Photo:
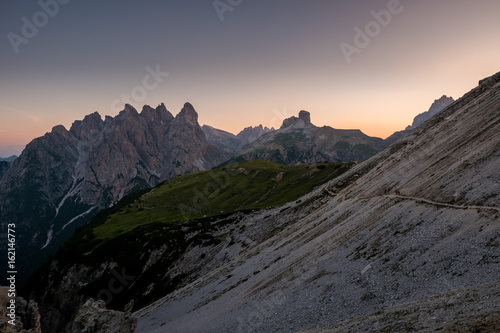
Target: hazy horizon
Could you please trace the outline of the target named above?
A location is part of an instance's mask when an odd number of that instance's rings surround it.
[[[143,105],[156,106],[162,102],[175,116],[186,102],[192,103],[199,115],[199,122],[236,134],[247,126],[279,127],[282,120],[304,110],[310,111],[314,125],[345,129],[359,129],[368,135],[384,138],[410,124],[416,115],[427,110],[434,100],[446,95],[457,99],[476,86],[478,81],[499,71],[500,46],[496,42],[500,24],[496,17],[500,9],[500,3],[492,0],[478,2],[442,0],[438,1],[385,0],[339,1],[317,0],[313,2],[276,0],[272,2],[236,0],[175,2],[97,1],[43,0],[28,3],[10,2],[0,4],[0,28],[3,35],[0,51],[0,118],[0,157],[17,156],[24,145],[60,124],[69,129],[72,123],[95,111],[115,117],[127,102],[140,112]]]

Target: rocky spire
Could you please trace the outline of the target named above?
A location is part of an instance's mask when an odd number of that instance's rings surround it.
[[[184,106],[180,112],[176,117],[176,119],[184,119],[189,121],[194,124],[198,124],[198,115],[193,106],[189,103],[185,103]]]
[[[310,125],[312,125],[311,122],[310,112],[303,110],[299,112],[298,118],[294,116],[291,117],[284,120],[281,129],[289,127],[293,125],[294,126],[304,127]]]
[[[89,135],[95,135],[102,129],[104,121],[102,120],[101,115],[97,112],[93,113],[85,116],[83,120],[80,121],[78,120],[73,123],[70,129],[71,134],[72,133],[80,139]]]
[[[299,119],[301,119],[303,120],[305,124],[307,124],[311,123],[310,113],[308,111],[302,110],[299,113]]]
[[[163,103],[162,103],[155,108],[157,109],[153,109],[150,105],[145,105],[142,110],[141,115],[143,117],[150,121],[168,121],[173,119],[174,118],[172,114],[168,111]]]
[[[422,124],[454,102],[454,98],[443,95],[442,97],[434,101],[429,110],[416,116],[412,124],[405,129],[408,130],[414,129]]]
[[[119,115],[125,115],[134,114],[138,114],[137,110],[132,106],[130,104],[126,104],[123,111],[120,112]]]

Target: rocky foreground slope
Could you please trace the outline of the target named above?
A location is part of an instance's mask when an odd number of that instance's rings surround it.
[[[499,331],[500,297],[500,172],[500,73],[484,81],[476,88],[416,129],[405,139],[296,202],[274,209],[246,215],[237,223],[241,231],[214,256],[220,260],[218,265],[207,264],[205,274],[157,302],[135,313],[138,318],[137,332],[295,332],[303,330],[314,332],[353,332],[435,331],[452,332],[465,328],[470,331],[495,332]],[[194,263],[201,254],[198,248],[194,248],[183,256]]]

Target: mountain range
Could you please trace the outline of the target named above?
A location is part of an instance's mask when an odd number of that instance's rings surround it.
[[[206,170],[217,166],[258,159],[291,165],[324,162],[351,162],[366,159],[385,149],[391,141],[367,136],[358,130],[340,130],[325,126],[318,127],[311,123],[311,114],[306,111],[300,111],[298,116],[285,119],[281,127],[277,130],[259,126],[246,128],[237,135],[205,125],[200,127],[198,123],[198,115],[191,104],[187,103],[175,118],[163,104],[154,109],[146,105],[140,113],[128,104],[115,118],[107,116],[103,119],[97,112],[87,116],[81,121],[75,121],[69,130],[61,126],[55,126],[50,133],[34,140],[28,145],[19,158],[0,162],[0,220],[2,224],[13,223],[17,226],[21,275],[24,279],[80,227],[86,224],[102,209],[115,206],[122,198],[128,203],[127,195],[134,193],[133,198],[142,193],[137,191],[152,188],[161,182],[183,174]],[[437,100],[430,109],[429,116],[446,106],[446,101]],[[278,172],[273,179],[281,180],[283,172]],[[237,206],[241,208],[248,204],[243,202]],[[274,198],[275,205],[282,202]],[[21,278],[20,285],[26,282]]]
[[[327,126],[317,127],[311,123],[311,114],[306,111],[300,111],[298,116],[285,119],[279,129],[260,126],[246,128],[236,135],[207,125],[199,126],[197,111],[187,102],[175,118],[162,103],[154,109],[146,105],[139,114],[130,104],[115,117],[106,116],[104,120],[97,112],[87,115],[83,120],[74,122],[69,130],[60,125],[54,127],[52,131],[28,144],[20,157],[9,161],[0,161],[0,219],[2,226],[11,223],[16,224],[19,235],[20,261],[22,276],[26,277],[65,241],[79,227],[85,224],[99,211],[115,204],[126,195],[137,190],[153,187],[162,181],[187,173],[210,169],[218,165],[254,159],[259,159],[291,165],[302,163],[359,161],[375,155],[392,143],[392,139],[384,140],[367,136],[358,130],[339,130]],[[445,101],[437,100],[428,113],[434,113],[445,106]],[[0,245],[6,245],[3,238]]]
[[[254,141],[262,135],[275,130],[274,127],[270,129],[261,125],[254,127],[248,127],[244,128],[241,132],[236,135],[207,125],[203,125],[202,129],[206,135],[208,141],[224,151],[229,153],[233,155],[237,153],[246,145]]]
[[[500,300],[498,229],[500,198],[498,170],[500,139],[500,73],[482,82],[479,86],[414,129],[408,129],[399,141],[368,159],[357,163],[301,164],[290,167],[263,161],[243,161],[175,178],[148,189],[125,196],[119,203],[100,213],[74,236],[33,278],[23,293],[39,301],[45,328],[86,327],[92,311],[99,308],[103,318],[127,324],[120,332],[146,332],[314,332],[454,330],[458,327],[494,332],[499,319],[497,305]],[[316,133],[317,127],[311,124],[309,112],[302,112],[284,121],[280,129],[263,134],[257,141],[275,140],[274,132]],[[96,319],[94,326],[105,327],[105,321]],[[121,281],[118,289],[109,281]]]
[[[192,106],[187,102],[175,118],[162,104],[155,109],[145,105],[140,114],[129,104],[114,118],[108,116],[103,120],[97,112],[87,116],[81,121],[75,121],[69,130],[61,126],[55,126],[52,131],[28,144],[19,158],[9,163],[3,162],[0,175],[0,220],[3,226],[14,222],[18,236],[19,254],[19,266],[27,269],[40,264],[48,254],[56,249],[80,226],[86,223],[100,210],[114,205],[125,195],[140,189],[151,187],[166,179],[186,173],[209,169],[227,160],[230,156],[208,142],[197,121],[198,115]],[[1,246],[6,246],[5,236],[0,242]]]
[[[379,138],[368,137],[359,130],[344,130],[334,129],[328,126],[318,127],[311,123],[311,114],[303,109],[298,115],[286,119],[278,130],[267,132],[251,143],[243,147],[239,153],[230,161],[236,161],[256,159],[261,159],[285,164],[312,163],[324,161],[359,161],[372,156],[386,147],[383,140]]]

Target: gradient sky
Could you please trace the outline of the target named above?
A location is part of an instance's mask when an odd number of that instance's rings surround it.
[[[119,1],[73,0],[59,7],[59,12],[45,22],[39,2],[6,0],[0,3],[0,157],[18,153],[29,141],[51,130],[54,125],[61,124],[69,129],[73,121],[97,110],[101,114],[114,116],[123,108],[122,95],[136,92],[130,103],[140,111],[144,104],[155,106],[162,102],[175,116],[188,100],[199,113],[199,122],[235,133],[249,125],[280,126],[282,120],[304,109],[310,111],[313,124],[349,129],[358,128],[370,136],[385,137],[406,127],[417,114],[427,110],[432,102],[444,94],[458,98],[477,85],[478,80],[500,71],[499,15],[500,0],[401,0],[400,13],[392,16],[388,24],[375,33],[369,44],[347,62],[340,47],[340,43],[354,44],[356,26],[363,29],[374,19],[370,12],[386,10],[392,0],[222,0],[218,3],[240,4],[225,12],[222,22],[211,0],[142,0]],[[16,53],[9,38],[9,32],[21,36],[25,21],[38,20],[38,33],[19,45]],[[150,80],[146,96],[138,95],[149,70],[157,68],[170,74],[158,84]]]

